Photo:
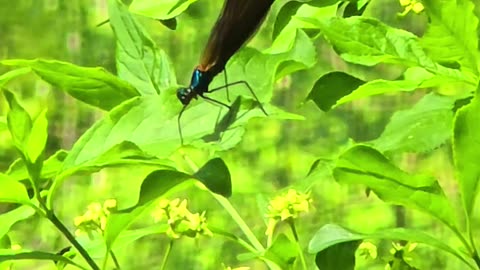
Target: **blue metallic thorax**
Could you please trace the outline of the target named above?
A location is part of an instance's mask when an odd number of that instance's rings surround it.
[[[211,76],[209,76],[208,72],[205,72],[201,71],[197,68],[196,68],[193,73],[192,75],[190,87],[196,94],[202,94],[207,91],[208,91],[208,87],[210,83],[212,80]]]
[[[181,88],[177,90],[177,97],[183,105],[188,105],[193,98],[197,98],[198,95],[202,96],[206,92],[208,91],[208,87],[213,78],[213,76],[207,71],[202,71],[197,68],[196,67],[192,75],[190,86],[187,88]]]

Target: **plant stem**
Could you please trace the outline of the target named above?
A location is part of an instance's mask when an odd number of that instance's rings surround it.
[[[116,270],[120,270],[121,268],[117,259],[113,251],[111,249],[110,251],[110,255],[113,261],[116,268]]]
[[[46,216],[54,225],[67,239],[77,250],[87,263],[93,270],[100,270],[100,269],[88,253],[69,231],[65,226],[56,216],[52,210],[47,209],[46,212]]]
[[[304,256],[303,251],[300,245],[299,239],[295,224],[293,218],[289,218],[287,222],[289,225],[292,231],[297,247],[300,259],[302,266],[303,269],[306,270],[307,268],[306,262]]]
[[[173,244],[174,243],[172,239],[171,241],[170,239],[169,244],[166,249],[162,262],[160,270],[164,270],[167,262],[167,260],[171,251]]]

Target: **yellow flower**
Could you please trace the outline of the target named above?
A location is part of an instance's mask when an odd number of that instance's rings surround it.
[[[287,220],[291,218],[296,218],[302,213],[309,212],[309,204],[311,203],[310,194],[308,193],[300,193],[293,189],[289,189],[286,194],[282,196],[278,196],[272,199],[269,203],[267,215],[269,219],[266,232],[264,233],[267,235],[272,235],[276,226],[278,222]]]
[[[87,210],[82,216],[78,216],[74,218],[74,224],[77,228],[75,235],[79,236],[85,233],[91,236],[94,231],[101,233],[105,230],[108,217],[110,214],[110,210],[115,209],[117,204],[116,200],[112,199],[104,201],[103,205],[97,202],[92,203],[87,206]]]
[[[357,250],[359,256],[363,256],[366,259],[376,259],[378,255],[377,248],[375,245],[369,242],[362,242],[359,246]]]
[[[425,8],[423,4],[421,2],[418,2],[414,3],[412,7],[412,11],[416,13],[417,14],[421,13]]]
[[[411,10],[417,14],[421,13],[425,8],[423,4],[418,0],[399,0],[401,6],[405,7],[404,11],[403,12],[399,14],[399,16],[403,16],[407,15],[410,11]]]
[[[173,239],[181,238],[181,236],[196,237],[200,235],[210,236],[214,234],[208,229],[207,222],[205,215],[205,212],[200,213],[191,213],[187,207],[188,203],[186,199],[181,201],[178,198],[171,201],[165,199],[161,199],[156,207],[151,214],[155,223],[166,219],[166,222],[169,226],[166,232],[167,236]]]

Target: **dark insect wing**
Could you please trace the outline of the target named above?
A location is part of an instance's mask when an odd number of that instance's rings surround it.
[[[230,58],[256,31],[265,17],[274,0],[226,0],[221,14],[212,30],[200,63],[199,69],[203,71],[209,71],[212,77],[221,72]]]

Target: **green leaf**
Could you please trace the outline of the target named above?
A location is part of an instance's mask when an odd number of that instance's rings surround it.
[[[401,111],[395,113],[379,138],[371,142],[376,148],[382,151],[390,151],[413,152],[420,153],[430,151],[446,142],[451,136],[451,131],[453,127],[453,108],[456,101],[455,97],[441,96],[431,93],[422,98],[413,108]]]
[[[48,121],[46,115],[46,110],[43,110],[37,117],[33,122],[32,127],[26,142],[25,141],[26,152],[26,156],[31,163],[36,163],[37,160],[43,152],[45,148],[47,140],[48,134]]]
[[[139,0],[134,0],[129,7],[129,9],[131,12],[156,19],[165,20],[170,19],[176,17],[182,13],[192,4],[199,0],[165,0],[161,1]]]
[[[21,250],[19,251],[15,251],[7,249],[8,250],[0,250],[0,262],[20,260],[45,260],[54,262],[55,261],[61,262],[75,266],[78,268],[86,270],[88,269],[63,256],[55,254],[45,252],[37,251],[25,251]]]
[[[0,239],[6,235],[10,230],[10,229],[14,224],[18,222],[26,219],[34,215],[35,214],[35,210],[30,206],[24,205],[21,206],[0,215]],[[3,188],[4,187],[0,186],[2,190]],[[2,177],[1,174],[0,177]],[[1,184],[1,179],[0,182]]]
[[[362,241],[350,241],[346,242],[343,242],[329,247],[317,253],[315,259],[316,264],[319,269],[326,270],[335,270],[339,269],[346,270],[353,270],[355,267],[355,252],[361,242]]]
[[[316,82],[308,96],[306,100],[313,100],[315,103],[321,110],[326,111],[330,110],[338,101],[340,98],[347,96],[360,86],[366,82],[350,75],[346,73],[340,72],[332,72],[324,75],[319,79]]]
[[[475,85],[475,79],[454,69],[446,68],[436,63],[426,55],[417,37],[411,33],[406,31],[390,27],[376,19],[363,17],[356,17],[344,18],[333,17],[325,20],[320,20],[309,18],[302,18],[305,22],[309,22],[313,26],[318,27],[340,56],[345,60],[349,62],[368,66],[372,66],[381,63],[397,64],[409,67],[421,67],[432,73],[456,80],[466,82]]]
[[[58,189],[68,176],[79,172],[86,173],[91,173],[99,171],[104,168],[110,167],[130,165],[140,166],[143,165],[150,166],[154,169],[165,168],[169,168],[170,162],[166,160],[161,160],[142,151],[138,146],[131,142],[124,141],[107,149],[90,159],[86,159],[73,155],[67,155],[60,171],[56,177],[51,188],[50,188],[47,200],[49,206]]]
[[[334,13],[325,13],[311,12],[316,8],[320,8],[329,6],[333,6],[339,2],[338,0],[314,0],[310,1],[289,1],[282,6],[277,15],[272,34],[272,39],[276,39],[279,35],[283,29],[287,28],[289,24],[293,22],[292,28],[301,28],[301,25],[295,25],[296,23],[293,15],[308,17],[333,16],[336,14]],[[320,9],[316,9],[317,12]]]
[[[32,70],[29,68],[21,68],[19,69],[15,69],[11,71],[5,73],[0,76],[0,89],[6,85],[7,83],[13,79],[25,74],[29,73]]]
[[[70,63],[53,60],[44,60],[40,59],[32,60],[19,60],[4,60],[0,62],[5,65],[29,67],[39,76],[47,82],[71,95],[73,97],[85,103],[105,110],[109,110],[122,102],[140,94],[129,84],[119,79],[102,68],[92,68],[77,66]]]
[[[444,239],[439,239],[416,229],[396,228],[382,229],[369,234],[358,233],[350,230],[345,229],[335,224],[327,224],[318,230],[312,238],[309,243],[308,249],[309,253],[315,254],[335,245],[342,243],[368,239],[404,240],[405,241],[417,243],[422,243],[446,252],[453,255],[474,269],[473,265],[470,259],[466,259],[463,253],[445,243]],[[340,270],[344,268],[336,268]]]
[[[463,206],[469,216],[472,215],[473,208],[475,204],[475,199],[478,193],[480,176],[480,169],[478,165],[478,161],[480,158],[480,154],[478,150],[480,146],[479,136],[480,132],[480,103],[477,95],[470,104],[467,105],[458,110],[454,122],[454,131],[453,150],[456,173],[458,178],[463,202]]]
[[[119,211],[110,215],[107,224],[105,231],[105,238],[107,250],[110,250],[120,234],[130,226],[134,221],[145,213],[150,207],[154,201],[164,196],[173,189],[181,187],[192,180],[196,180],[200,182],[212,192],[229,192],[227,193],[216,193],[223,196],[229,196],[232,190],[219,190],[223,187],[231,187],[229,173],[223,161],[215,159],[202,166],[196,174],[192,175],[172,170],[158,170],[151,173],[145,178],[141,186],[138,202],[133,207]],[[228,183],[223,183],[220,181],[228,181]],[[198,175],[203,178],[198,178]]]
[[[27,191],[24,185],[14,180],[8,176],[4,174],[0,174],[0,202],[5,203],[16,203],[28,205],[32,205],[29,198]]]
[[[362,145],[356,145],[341,154],[334,169],[333,174],[337,181],[349,184],[359,184],[364,185],[370,189],[381,199],[386,202],[419,210],[428,214],[438,219],[454,231],[459,232],[458,222],[455,211],[436,180],[428,176],[408,174],[397,167],[379,152],[372,148]]]
[[[161,50],[157,48],[154,41],[152,40],[147,32],[128,11],[126,7],[118,0],[109,0],[109,10],[110,22],[117,40],[117,55],[116,60],[118,75],[121,79],[128,81],[131,84],[143,95],[159,94],[160,90],[172,85],[176,84],[173,68],[167,55]]]
[[[7,123],[13,140],[15,145],[21,152],[25,152],[28,149],[25,149],[27,140],[30,134],[32,127],[32,121],[28,113],[18,102],[14,94],[6,90],[3,91],[3,92],[7,101],[9,105],[10,109],[7,116]]]
[[[210,190],[215,193],[220,194],[226,197],[230,197],[232,194],[231,177],[228,168],[222,159],[218,158],[215,158],[210,160],[201,168],[196,172],[193,176],[200,180]]]
[[[266,251],[264,257],[271,261],[275,262],[279,266],[283,269],[291,269],[295,261],[298,254],[298,251],[295,243],[290,240],[285,234],[279,234],[270,247]]]
[[[426,33],[422,37],[421,43],[430,57],[439,62],[448,63],[459,63],[463,71],[471,72],[478,76],[478,34],[477,30],[478,24],[478,19],[474,13],[474,2],[467,0],[447,0],[437,1],[427,0],[422,2],[430,19]]]
[[[63,165],[63,162],[66,157],[68,152],[64,150],[59,150],[54,154],[44,161],[40,177],[42,179],[50,179],[55,177],[60,170]],[[15,180],[25,182],[29,177],[28,171],[22,159],[18,159],[12,163],[6,173],[10,177]]]

